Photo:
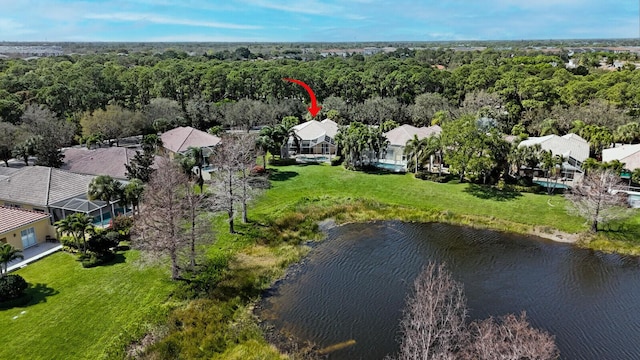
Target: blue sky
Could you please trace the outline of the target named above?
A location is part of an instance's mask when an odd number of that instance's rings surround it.
[[[640,0],[619,0],[612,2],[605,0],[410,0],[198,0],[84,0],[0,0],[0,41],[263,41],[299,42],[306,41],[395,41],[555,39],[592,38],[639,38],[639,12]]]

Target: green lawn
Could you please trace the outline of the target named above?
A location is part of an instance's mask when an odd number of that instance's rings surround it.
[[[34,288],[29,290],[34,297],[31,305],[0,311],[0,321],[2,328],[0,335],[0,359],[98,359],[112,346],[119,346],[118,339],[124,339],[155,314],[162,313],[160,307],[166,301],[173,286],[170,282],[168,272],[157,268],[142,268],[133,262],[138,256],[137,252],[129,251],[114,264],[85,270],[72,254],[59,252],[32,264],[18,271]]]
[[[318,208],[330,209],[333,204],[340,211],[372,211],[357,219],[363,219],[379,210],[383,216],[394,217],[401,211],[410,212],[416,210],[420,221],[420,211],[453,214],[459,219],[467,215],[471,223],[478,219],[494,219],[497,228],[503,225],[499,222],[541,226],[568,232],[586,231],[583,219],[567,215],[564,197],[503,192],[471,184],[442,184],[414,179],[413,175],[373,174],[349,171],[339,167],[310,165],[273,167],[272,187],[253,204],[248,217],[258,224],[238,225],[241,234],[229,234],[223,215],[216,217],[213,225],[217,235],[217,242],[206,250],[211,258],[223,255],[234,258],[229,271],[219,287],[227,300],[218,299],[215,291],[209,301],[221,304],[218,310],[235,307],[240,299],[244,307],[276,277],[281,276],[287,265],[303,256],[305,249],[283,241],[270,246],[262,241],[282,221],[282,230],[302,239],[310,233],[295,225],[306,221],[307,225],[322,217],[295,206],[306,203],[306,199],[322,199]],[[168,270],[162,267],[140,267],[136,261],[137,251],[128,251],[120,263],[84,270],[71,254],[57,253],[17,272],[33,285],[34,303],[24,307],[0,311],[0,322],[4,325],[0,337],[0,359],[92,359],[104,357],[105,353],[119,349],[134,336],[139,336],[146,330],[140,326],[154,319],[166,321],[167,300],[175,285],[169,279]],[[183,330],[173,330],[168,341],[185,353],[194,354],[201,358],[211,358],[210,348],[220,329],[232,328],[245,313],[237,309],[230,324],[213,324],[192,319],[208,319],[216,309],[186,305],[170,315],[185,325]],[[255,325],[250,325],[246,339],[228,347],[220,358],[278,358],[275,351],[261,338]],[[350,208],[346,199],[372,200],[380,205],[357,205]],[[636,216],[627,225],[640,224],[640,217]],[[392,205],[392,210],[384,209],[384,204]]]
[[[565,199],[561,196],[526,194],[492,191],[480,186],[471,184],[443,184],[416,179],[412,174],[372,174],[350,171],[343,168],[317,165],[276,167],[277,172],[272,183],[273,188],[264,195],[257,204],[254,210],[257,216],[276,216],[286,210],[288,205],[294,204],[304,198],[312,198],[325,195],[329,196],[373,199],[382,203],[426,210],[436,209],[460,215],[468,215],[490,217],[522,224],[548,226],[567,232],[577,232],[585,230],[584,220],[567,214]]]

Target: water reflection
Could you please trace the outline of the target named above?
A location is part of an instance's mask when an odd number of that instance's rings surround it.
[[[304,339],[313,341],[324,347],[355,340],[355,344],[331,353],[330,359],[377,359],[397,350],[397,327],[409,286],[422,267],[430,260],[447,263],[454,277],[464,284],[472,319],[482,318],[526,310],[532,324],[545,329],[556,335],[558,345],[564,359],[640,359],[640,314],[637,303],[640,293],[639,263],[636,258],[607,255],[541,239],[439,224],[409,224],[397,222],[380,222],[371,224],[352,224],[330,230],[327,240],[314,249],[297,274],[281,284],[273,295],[264,301],[263,315],[276,325]]]

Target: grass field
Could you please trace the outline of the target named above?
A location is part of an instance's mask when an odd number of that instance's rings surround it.
[[[134,264],[139,254],[133,250],[119,256],[114,264],[85,270],[72,254],[59,252],[26,267],[16,272],[33,285],[28,291],[34,298],[31,305],[0,311],[0,321],[2,328],[0,335],[0,359],[100,359],[113,343],[145,331],[144,326],[146,320],[151,320],[166,311],[162,308],[173,286],[166,270],[157,268],[141,268]]]
[[[524,232],[534,226],[574,233],[587,230],[583,220],[567,214],[564,197],[506,192],[471,184],[442,184],[414,179],[412,175],[370,174],[322,165],[272,167],[272,188],[264,193],[250,208],[249,217],[253,224],[238,225],[239,234],[229,234],[224,216],[216,217],[213,225],[218,240],[207,248],[207,256],[212,259],[223,257],[231,260],[215,289],[193,301],[167,301],[177,285],[169,281],[168,269],[138,266],[136,260],[139,255],[136,251],[125,252],[115,264],[84,270],[71,254],[57,253],[17,272],[35,287],[29,290],[34,297],[33,303],[25,307],[0,311],[0,323],[4,324],[0,337],[0,359],[93,359],[122,354],[112,352],[147,331],[149,322],[164,322],[168,334],[152,351],[151,358],[174,358],[174,350],[184,358],[249,359],[281,359],[276,350],[264,340],[250,313],[251,304],[270,283],[282,275],[289,264],[299,260],[308,250],[299,241],[318,237],[314,222],[328,216],[347,221],[379,219],[396,219],[422,221],[441,220],[505,230]],[[640,225],[638,215],[593,242],[603,250],[622,249],[632,254],[640,247],[631,239]]]
[[[382,203],[424,210],[444,211],[455,214],[494,218],[516,223],[551,227],[566,232],[577,232],[585,230],[584,220],[567,214],[565,199],[561,196],[552,196],[499,191],[472,184],[443,184],[415,179],[412,174],[389,174],[381,175],[350,171],[343,168],[318,165],[278,167],[272,181],[273,188],[257,203],[253,211],[258,216],[277,216],[288,209],[290,205],[299,202],[305,198],[314,198],[323,196],[371,199]]]

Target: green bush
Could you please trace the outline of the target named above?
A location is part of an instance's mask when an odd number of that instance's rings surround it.
[[[444,174],[432,173],[428,171],[421,171],[416,174],[415,175],[416,178],[440,183],[446,183],[454,179],[455,177],[449,174]]]
[[[115,231],[110,231],[106,232],[100,232],[93,235],[90,238],[87,242],[87,246],[88,250],[97,254],[102,255],[113,252],[111,249],[117,247],[121,240],[121,236],[119,232]]]
[[[331,159],[331,166],[337,166],[341,165],[344,161],[343,157],[341,156],[336,156]]]
[[[69,249],[73,252],[79,250],[79,247],[75,240],[72,236],[61,236],[60,238],[60,242],[62,246]]]
[[[110,252],[103,254],[97,254],[93,253],[81,254],[78,258],[84,268],[90,268],[99,266],[109,262],[116,256]]]
[[[125,240],[129,238],[131,228],[133,227],[134,221],[132,217],[121,215],[119,215],[111,220],[110,227],[110,231],[115,231],[121,234],[124,238],[120,240]]]
[[[15,274],[11,274],[0,278],[0,301],[4,302],[10,300],[15,299],[23,295],[28,286],[27,282],[20,276]]]

